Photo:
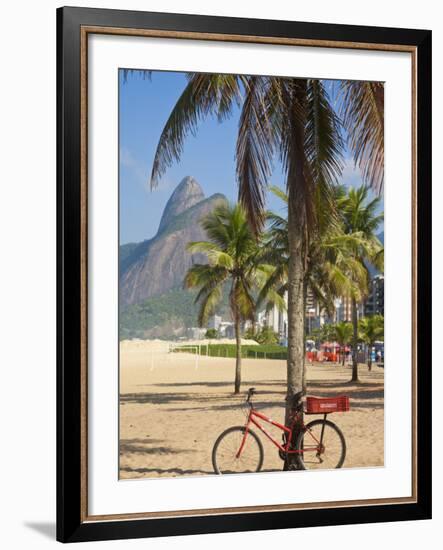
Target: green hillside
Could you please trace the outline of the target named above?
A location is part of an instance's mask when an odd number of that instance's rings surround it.
[[[150,298],[139,304],[130,305],[120,311],[120,339],[141,338],[174,338],[182,335],[187,327],[197,327],[198,305],[194,304],[196,292],[180,289],[174,289],[164,294]],[[227,319],[229,318],[227,292],[217,312]]]

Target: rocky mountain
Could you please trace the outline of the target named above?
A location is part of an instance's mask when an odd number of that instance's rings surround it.
[[[188,209],[202,201],[205,197],[202,188],[194,178],[190,176],[186,176],[180,183],[173,192],[166,205],[161,219],[158,232],[162,232],[174,218]]]
[[[192,264],[204,261],[204,256],[197,254],[190,254],[185,248],[190,241],[206,240],[206,236],[200,225],[200,220],[222,201],[227,201],[223,194],[214,194],[206,199],[201,187],[193,177],[185,177],[173,192],[165,207],[156,236],[141,243],[123,245],[120,249],[120,302],[123,309],[131,304],[139,304],[150,298],[162,295],[172,290],[181,288],[186,271]]]

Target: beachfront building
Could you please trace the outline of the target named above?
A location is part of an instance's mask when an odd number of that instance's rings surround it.
[[[274,306],[271,310],[259,314],[261,321],[260,326],[268,326],[279,335],[279,340],[282,345],[287,345],[288,331],[288,323],[287,310],[280,311],[278,307]],[[305,317],[306,327],[309,334],[313,329],[321,327],[328,320],[327,316],[320,306],[314,295],[310,289],[308,289],[306,298],[305,311]],[[285,301],[287,305],[287,294],[285,294]]]
[[[335,323],[344,322],[352,322],[352,299],[348,296],[344,296],[335,301],[336,310],[335,315]],[[357,306],[357,319],[363,318],[364,314],[364,304],[360,302]]]
[[[365,315],[384,315],[384,275],[379,274],[373,277],[371,283],[370,289],[370,293],[364,307]]]
[[[270,328],[276,333],[278,334],[280,343],[286,346],[287,340],[287,310],[280,311],[278,307],[274,305],[274,307],[266,312],[263,318],[263,326],[266,326]],[[285,301],[287,298],[285,295]]]
[[[222,322],[222,317],[214,314],[208,320],[207,328],[210,329],[214,329],[218,331],[220,326]]]
[[[200,340],[205,338],[207,328],[195,327],[190,327],[186,329],[186,336],[188,339],[195,340]]]
[[[219,325],[218,332],[219,330],[219,336],[223,338],[234,338],[235,336],[235,327],[233,322],[227,321],[221,321]]]

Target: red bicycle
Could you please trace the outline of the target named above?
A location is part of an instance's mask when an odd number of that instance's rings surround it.
[[[212,461],[215,473],[219,474],[259,472],[263,466],[264,452],[263,445],[255,432],[251,429],[251,425],[255,426],[278,448],[279,456],[284,461],[286,470],[301,469],[333,469],[342,467],[346,454],[346,445],[343,433],[334,423],[327,419],[329,413],[349,410],[349,399],[346,395],[334,398],[323,398],[307,397],[305,411],[302,400],[303,391],[293,396],[291,408],[292,412],[291,425],[287,426],[273,420],[253,407],[252,398],[256,392],[255,388],[249,388],[246,403],[249,407],[246,425],[227,428],[217,439],[212,450]],[[260,419],[282,430],[282,443],[278,442],[261,424]],[[323,414],[323,419],[316,419],[304,425],[303,414],[319,414]]]

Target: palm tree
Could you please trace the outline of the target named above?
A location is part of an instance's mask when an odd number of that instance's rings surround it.
[[[357,356],[358,334],[358,302],[361,302],[368,293],[368,289],[370,276],[368,267],[369,263],[373,265],[380,270],[383,270],[384,248],[376,236],[375,232],[383,220],[383,214],[377,214],[381,199],[377,197],[369,200],[369,188],[364,185],[356,189],[349,189],[348,194],[343,196],[340,202],[340,209],[346,233],[352,241],[351,246],[349,268],[349,276],[354,282],[354,286],[349,294],[351,299],[353,335],[352,342],[352,357],[353,361],[352,382],[359,382]]]
[[[239,393],[241,382],[241,323],[247,320],[254,321],[255,313],[255,304],[253,292],[259,278],[259,270],[266,270],[266,266],[261,265],[257,262],[258,252],[258,243],[248,223],[243,207],[239,204],[233,206],[222,204],[215,207],[213,211],[202,219],[201,225],[210,240],[188,243],[188,250],[193,253],[204,253],[208,259],[208,264],[195,264],[189,269],[185,277],[184,284],[185,288],[195,288],[199,289],[195,302],[200,302],[198,321],[200,326],[205,325],[219,303],[221,299],[224,286],[230,282],[230,292],[229,297],[231,313],[235,328],[236,346],[235,393]]]
[[[316,229],[309,243],[306,259],[306,265],[304,281],[304,296],[310,290],[322,308],[331,316],[335,310],[334,298],[348,294],[358,292],[359,275],[358,270],[360,264],[355,265],[353,258],[353,251],[358,247],[364,245],[361,235],[348,235],[344,233],[343,224],[333,216],[329,216],[323,209],[323,205],[319,203],[316,207],[318,221]],[[276,294],[283,297],[288,287],[288,263],[289,253],[288,222],[285,216],[268,211],[267,218],[270,227],[263,237],[262,259],[274,266],[263,286],[258,298],[258,305],[268,298],[270,290],[274,289]],[[335,339],[335,325],[324,324],[320,331],[322,342]],[[334,209],[338,211],[339,205],[345,192],[343,186],[338,185],[332,190]],[[272,185],[269,190],[283,201],[287,207],[288,199],[287,193]],[[303,379],[303,389],[306,389],[306,370],[304,364]],[[268,304],[274,304],[268,299]]]
[[[335,339],[341,348],[345,348],[351,341],[353,331],[351,323],[347,322],[341,322],[334,325],[334,333]],[[345,354],[343,349],[341,360],[342,358],[342,366],[345,362]]]
[[[248,221],[255,234],[259,233],[265,221],[265,192],[271,172],[274,156],[279,155],[285,174],[288,197],[288,341],[286,422],[290,420],[292,396],[302,389],[304,356],[304,287],[307,247],[318,222],[315,204],[321,202],[332,218],[334,213],[331,201],[331,185],[338,180],[342,170],[342,154],[343,144],[339,120],[331,104],[324,85],[321,80],[272,77],[207,74],[190,74],[187,86],[178,100],[162,132],[154,160],[150,186],[155,187],[160,177],[172,163],[180,158],[187,135],[196,131],[198,123],[207,115],[214,115],[221,121],[230,115],[235,104],[241,107],[236,153],[239,199],[245,209]],[[366,83],[355,83],[355,90],[351,93],[342,82],[342,102],[347,126],[353,129],[353,116],[360,122],[350,142],[356,161],[366,167],[365,175],[370,183],[374,182],[383,165],[383,158],[378,155],[375,161],[369,161],[371,151],[383,147],[378,134],[367,138],[368,128],[383,115],[383,109],[375,109],[381,104],[365,99],[370,95],[368,90],[359,101],[356,91]]]
[[[376,314],[378,315],[367,316],[359,320],[359,335],[361,340],[367,344],[368,348],[368,370],[371,371],[372,367],[372,362],[371,349],[374,345],[376,341],[383,339],[384,335],[384,316]]]

